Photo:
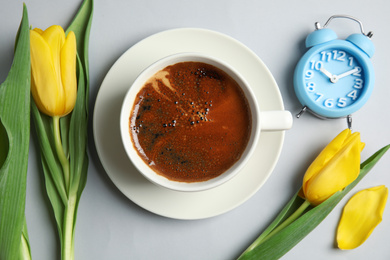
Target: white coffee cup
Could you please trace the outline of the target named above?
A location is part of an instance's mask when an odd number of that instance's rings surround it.
[[[225,62],[209,55],[198,53],[179,53],[168,56],[157,61],[149,66],[143,71],[139,75],[129,89],[123,101],[120,117],[120,129],[122,141],[126,152],[129,158],[140,173],[153,183],[172,190],[189,192],[207,190],[219,186],[232,178],[241,170],[251,157],[257,145],[260,135],[262,131],[276,131],[287,130],[292,127],[292,116],[290,112],[285,110],[275,111],[260,111],[257,100],[250,86],[237,70]],[[225,172],[217,177],[206,181],[189,183],[185,182],[172,181],[156,173],[139,155],[137,150],[134,146],[131,138],[129,122],[129,118],[136,99],[137,95],[146,82],[157,72],[170,65],[185,61],[203,62],[214,66],[222,70],[232,77],[240,86],[244,93],[248,101],[250,107],[252,118],[252,126],[250,138],[246,148],[238,161],[230,168]]]

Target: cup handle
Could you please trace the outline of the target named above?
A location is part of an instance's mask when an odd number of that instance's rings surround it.
[[[292,115],[289,111],[283,110],[279,110],[277,111],[264,111],[260,112],[261,124],[261,131],[276,131],[287,130],[291,128],[293,123],[293,120]]]

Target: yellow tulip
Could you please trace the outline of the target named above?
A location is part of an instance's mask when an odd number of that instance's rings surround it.
[[[30,30],[30,40],[32,83],[31,89],[32,95],[37,106],[40,111],[50,116],[64,116],[70,113],[73,109],[75,105],[77,93],[76,64],[76,40],[74,32],[69,32],[66,38],[64,31],[61,26],[54,25],[43,31],[39,29]]]
[[[374,229],[381,221],[388,195],[388,189],[383,185],[363,190],[357,193],[350,199],[344,208],[339,224],[337,232],[337,241],[339,249],[353,249],[361,245],[370,235]]]
[[[327,199],[335,193],[342,190],[359,176],[360,168],[360,154],[365,145],[360,140],[360,133],[356,132],[352,134],[350,129],[346,129],[333,139],[322,151],[309,167],[304,176],[302,189],[305,199],[313,205],[318,205]]]

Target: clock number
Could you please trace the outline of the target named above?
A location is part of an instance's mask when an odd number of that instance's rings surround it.
[[[357,72],[353,73],[352,75],[356,76],[361,77],[360,71],[361,73],[362,69],[358,66],[356,66],[355,69],[357,69]]]
[[[333,59],[335,60],[337,57],[338,51],[336,50],[331,51],[333,52]]]
[[[356,100],[358,96],[357,95],[357,90],[352,90],[347,96],[351,98],[353,99],[351,100]]]
[[[363,86],[363,80],[359,78],[356,78],[355,81],[355,85],[353,87],[357,89],[361,89]]]
[[[334,105],[333,101],[335,100],[331,98],[328,98],[330,99],[326,99],[324,102],[324,105],[329,108],[333,107]]]
[[[310,79],[314,77],[314,72],[311,70],[307,70],[305,74],[305,79]]]
[[[353,57],[349,57],[349,59],[348,57],[349,61],[348,65],[351,66],[353,65],[353,59],[354,61]]]
[[[347,99],[345,98],[339,98],[337,105],[339,107],[346,107],[347,103]]]
[[[307,83],[307,89],[310,93],[311,92],[315,91],[315,83],[311,82]]]
[[[327,52],[325,51],[323,51],[319,54],[321,54],[321,60],[324,61],[325,61],[325,57]]]
[[[324,95],[320,93],[316,93],[314,94],[318,96],[317,97],[315,101],[316,101],[316,102],[320,100]]]
[[[346,55],[347,54],[343,51],[339,51],[337,52],[341,55],[336,58],[335,59],[339,61],[345,61],[345,59],[344,59]]]
[[[321,56],[321,61],[331,62],[330,61],[331,59],[339,61],[345,61],[346,52],[342,51],[333,50],[332,52],[328,52],[324,51],[320,52]]]
[[[321,60],[324,61],[328,62],[330,61],[332,57],[332,53],[324,51],[323,51],[319,54],[321,54]]]
[[[335,107],[334,106],[335,104],[335,100],[333,98],[329,98],[324,101],[324,105],[329,108]],[[337,106],[342,108],[347,106],[347,99],[345,98],[339,98],[337,101]]]
[[[317,61],[313,60],[310,62],[310,67],[313,71],[313,69],[318,70],[319,70],[323,67],[323,63],[321,61]]]

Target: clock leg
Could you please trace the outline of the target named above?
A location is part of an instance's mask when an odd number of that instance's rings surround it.
[[[347,117],[347,124],[348,128],[352,130],[352,117],[353,116],[349,115]]]
[[[301,110],[296,116],[298,118],[300,118],[302,114],[306,112],[307,108],[307,106],[304,106]]]

